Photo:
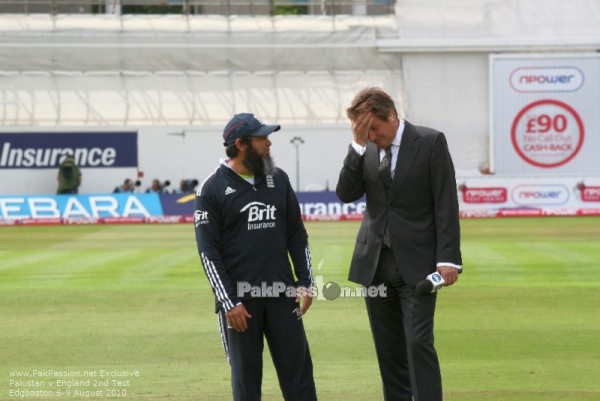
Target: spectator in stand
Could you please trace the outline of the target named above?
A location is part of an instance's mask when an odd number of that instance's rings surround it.
[[[140,181],[133,182],[130,178],[124,180],[123,184],[114,188],[113,193],[132,193],[135,191],[135,187],[137,187],[141,185]]]
[[[195,189],[198,184],[198,180],[194,179],[182,179],[180,182],[180,186],[179,188],[174,190],[173,193],[178,194],[190,194],[195,193]]]
[[[63,161],[60,163],[59,170],[57,177],[58,184],[57,194],[78,194],[78,189],[81,183],[81,174],[79,169],[75,162],[74,158],[71,154],[67,154]]]
[[[149,186],[145,192],[146,193],[152,193],[163,194],[169,192],[165,189],[171,184],[168,180],[163,183],[162,183],[157,179],[153,179],[150,188]]]

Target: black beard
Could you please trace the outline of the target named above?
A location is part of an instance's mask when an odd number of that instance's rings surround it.
[[[266,154],[261,156],[251,144],[247,150],[243,162],[244,166],[246,167],[256,175],[274,175],[276,171],[276,167],[274,162],[270,155]]]

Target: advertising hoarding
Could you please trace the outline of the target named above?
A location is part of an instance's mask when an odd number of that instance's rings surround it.
[[[75,163],[81,168],[99,168],[138,167],[137,132],[53,132],[37,133],[0,133],[0,169],[56,169],[67,154],[74,155]]]
[[[491,171],[498,175],[564,176],[585,174],[589,175],[600,174],[600,81],[600,54],[573,54],[569,55],[490,55],[491,153]]]
[[[566,215],[600,215],[600,177],[579,178],[565,177],[532,178],[524,177],[502,178],[498,177],[483,177],[459,180],[458,184],[459,206],[461,218],[476,217],[492,217]]]
[[[67,195],[47,196],[0,196],[0,226],[37,225],[129,224],[151,224],[194,223],[194,194],[132,194]],[[460,218],[538,216],[583,216],[600,215],[600,178],[517,178],[480,177],[463,179],[458,182]],[[351,221],[362,220],[366,207],[365,198],[347,204],[341,203],[333,191],[296,193],[304,221]]]

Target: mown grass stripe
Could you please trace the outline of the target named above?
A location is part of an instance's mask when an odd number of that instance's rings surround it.
[[[523,253],[507,252],[507,246],[505,242],[484,242],[486,243],[478,242],[463,245],[463,261],[464,273],[460,276],[459,280],[468,282],[466,285],[477,282],[477,279],[501,285],[505,283],[524,282],[528,281],[525,275],[526,270],[523,264]],[[466,279],[472,276],[474,280]],[[477,270],[472,268],[477,266]]]
[[[37,253],[24,253],[22,257],[14,259],[0,270],[0,285],[15,284],[30,281],[35,283],[35,277],[48,268],[57,260],[62,260],[70,254],[66,251],[41,251]]]
[[[15,251],[9,260],[2,260],[0,263],[0,275],[3,270],[7,271],[10,270],[21,270],[29,266],[34,266],[36,269],[44,266],[46,261],[49,261],[56,258],[60,258],[69,253],[68,251],[50,251],[41,249],[37,252],[25,251]]]
[[[66,280],[65,284],[69,286],[86,286],[88,285],[101,288],[108,286],[119,284],[121,279],[132,266],[139,263],[148,262],[164,251],[160,250],[136,250],[120,251],[120,257],[114,260],[110,260],[90,266],[80,270]]]
[[[56,261],[50,267],[52,271],[52,277],[42,276],[40,278],[52,279],[55,285],[67,287],[71,285],[70,281],[80,275],[87,270],[120,264],[123,259],[133,255],[137,255],[138,251],[133,250],[123,251],[115,251],[109,252],[97,250],[92,251],[86,250],[79,250],[71,252],[66,260]]]
[[[194,256],[190,256],[187,251],[179,250],[171,250],[163,252],[148,260],[132,263],[130,267],[121,279],[121,283],[126,285],[133,284],[151,284],[162,283],[169,272],[179,266],[183,265],[192,266],[191,268],[199,271],[200,267],[199,260]]]

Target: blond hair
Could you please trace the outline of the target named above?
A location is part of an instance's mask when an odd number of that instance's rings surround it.
[[[347,115],[350,120],[353,120],[361,114],[365,112],[371,112],[378,118],[385,121],[387,119],[390,112],[395,111],[395,106],[391,97],[381,89],[376,87],[369,87],[360,91],[354,98],[350,106],[346,110]]]

